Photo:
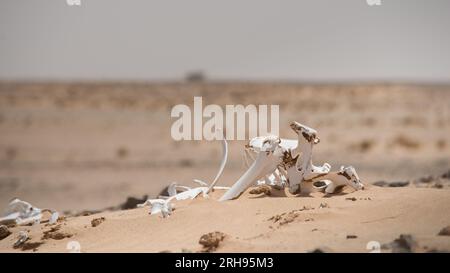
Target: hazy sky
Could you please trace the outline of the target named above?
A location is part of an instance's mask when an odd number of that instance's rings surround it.
[[[266,0],[81,0],[81,6],[69,6],[65,0],[0,0],[0,79],[44,79],[75,80],[79,79],[144,80],[166,80],[183,78],[188,71],[202,70],[210,79],[245,79],[329,81],[361,80],[440,81],[450,82],[450,0],[382,0],[382,6],[368,6],[365,0],[312,0],[308,1]]]

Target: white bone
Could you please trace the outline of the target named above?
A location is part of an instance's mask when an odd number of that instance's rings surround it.
[[[312,150],[314,145],[320,142],[316,130],[297,122],[292,122],[290,126],[298,136],[298,140],[282,139],[276,136],[262,136],[256,137],[249,141],[245,148],[245,162],[248,167],[248,158],[253,159],[253,163],[239,180],[221,197],[221,201],[232,199],[238,196],[253,183],[273,185],[284,187],[287,182],[292,193],[298,192],[299,189],[302,192],[323,191],[330,193],[335,192],[336,188],[346,185],[358,190],[364,188],[354,168],[352,167],[343,168],[338,172],[330,173],[331,168],[330,164],[325,163],[321,166],[315,166],[312,162]],[[324,181],[323,185],[319,186],[314,184],[319,181]],[[257,154],[256,160],[252,158],[252,152]]]
[[[193,179],[193,182],[199,184],[201,186],[207,186],[209,185],[205,182],[201,180],[197,179]]]
[[[317,131],[309,127],[304,125],[297,122],[292,122],[290,125],[291,129],[298,135],[298,146],[292,150],[292,157],[298,156],[296,164],[287,170],[289,179],[290,189],[292,193],[296,192],[300,187],[301,182],[304,180],[308,180],[325,174],[329,172],[331,167],[327,162],[322,167],[314,166],[312,163],[312,153],[313,145],[318,144],[320,140],[317,135]]]
[[[255,160],[251,166],[240,178],[218,201],[224,201],[236,198],[244,191],[254,183],[263,177],[272,173],[276,170],[278,166],[282,161],[284,149],[279,146],[280,140],[277,136],[266,136],[263,140],[260,150],[257,155]]]
[[[19,247],[21,245],[26,241],[29,239],[28,232],[24,231],[20,231],[18,235],[18,237],[16,241],[13,246],[15,247]]]
[[[52,210],[48,209],[40,209],[31,205],[30,203],[21,200],[17,198],[12,199],[4,213],[4,217],[0,217],[0,224],[4,224],[13,223],[19,225],[24,225],[31,224],[40,223],[42,216],[42,212],[47,211],[53,214],[51,220],[55,217],[54,214],[56,213],[56,221],[58,218],[59,214]]]
[[[222,160],[220,165],[218,173],[217,172],[216,176],[213,181],[210,185],[206,192],[203,193],[206,195],[214,188],[214,187],[218,180],[222,174],[226,164],[228,157],[228,144],[226,140],[225,136],[223,136],[222,146],[223,154]]]

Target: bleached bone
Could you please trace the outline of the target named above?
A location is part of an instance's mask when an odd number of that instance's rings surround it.
[[[273,173],[265,175],[263,178],[256,181],[256,185],[260,185],[264,184],[268,185],[277,189],[282,189],[286,185],[287,179],[283,170],[278,167]],[[245,146],[244,155],[244,162],[246,167],[250,169],[249,157],[253,161],[255,161],[255,157],[253,157],[252,152],[256,155],[261,151],[263,142],[266,137],[256,137],[249,141],[249,143]],[[289,147],[293,147],[297,145],[297,141],[293,140],[286,140],[280,139],[280,142],[279,146],[285,150],[289,150]]]
[[[169,196],[161,196],[157,199],[147,199],[144,203],[136,205],[139,207],[143,207],[149,205],[151,209],[149,214],[154,214],[161,213],[164,218],[169,216],[172,210],[172,206],[171,202],[174,200],[180,200],[195,199],[201,192],[203,197],[208,197],[208,193],[212,190],[217,189],[223,190],[227,190],[230,188],[226,187],[215,186],[215,185],[222,174],[227,161],[228,155],[228,145],[226,140],[224,136],[222,148],[223,152],[222,160],[218,171],[212,183],[209,186],[206,182],[196,179],[192,180],[196,183],[202,185],[199,187],[195,187],[193,188],[185,186],[182,186],[175,182],[173,182],[169,185],[167,189]]]
[[[300,185],[303,180],[309,180],[322,175],[329,173],[331,166],[327,163],[323,164],[323,166],[314,166],[312,162],[312,150],[314,145],[319,143],[320,141],[317,135],[317,131],[309,127],[294,121],[290,125],[291,129],[298,135],[298,145],[295,149],[291,150],[292,154],[291,155],[292,158],[297,158],[296,164],[286,167],[288,175],[290,190],[292,193],[296,192],[300,189]]]
[[[20,246],[26,241],[29,239],[28,232],[26,231],[20,231],[19,233],[16,241],[13,245],[14,248],[16,248]]]
[[[330,173],[331,165],[325,162],[322,166],[315,166],[312,162],[312,150],[314,145],[320,142],[316,130],[297,122],[292,122],[290,126],[298,136],[298,140],[282,139],[276,136],[262,136],[254,138],[245,146],[245,161],[248,166],[248,158],[252,159],[253,163],[244,174],[220,200],[227,200],[235,198],[253,183],[274,185],[278,181],[286,180],[289,185],[289,190],[293,193],[300,192],[323,191],[330,193],[335,192],[337,188],[346,185],[358,190],[364,188],[354,168],[350,166],[345,168],[342,167],[340,171]],[[278,151],[278,153],[265,153],[267,143],[272,143],[272,151]],[[257,154],[256,160],[252,157],[252,152]]]
[[[285,152],[285,150],[279,145],[281,141],[279,137],[275,136],[266,136],[262,142],[262,146],[256,157],[255,161],[253,163],[250,167],[240,178],[218,201],[224,201],[236,198],[244,191],[254,183],[263,177],[270,174],[274,172],[281,163]]]
[[[252,149],[256,152],[259,152],[260,150],[263,146],[263,142],[266,140],[267,136],[259,136],[252,138],[247,145],[247,147]],[[298,145],[298,140],[292,139],[286,139],[280,138],[280,141],[279,146],[280,146],[286,150],[291,150],[295,149]]]
[[[41,219],[43,215],[42,213],[47,211],[52,214],[50,220],[49,219],[50,224],[56,222],[59,216],[59,215],[56,211],[48,209],[40,209],[31,205],[30,203],[21,200],[17,198],[12,199],[4,213],[4,217],[0,217],[0,224],[9,224],[26,225],[31,224],[40,223]]]
[[[168,199],[148,199],[143,204],[139,204],[136,206],[141,207],[148,205],[150,206],[150,214],[152,215],[154,214],[161,213],[163,217],[164,218],[168,217],[171,213],[173,208],[172,205]]]
[[[348,186],[356,190],[363,190],[364,186],[355,170],[353,166],[349,166],[347,167],[341,166],[340,170],[336,172],[331,172],[323,176],[314,178],[310,181],[313,183],[322,180],[329,181],[325,189],[325,193],[334,193],[335,191],[343,186]],[[307,183],[308,181],[303,182]]]
[[[212,190],[213,190],[218,180],[222,174],[226,164],[228,157],[228,144],[224,135],[223,137],[222,145],[223,155],[222,160],[220,165],[218,173],[217,172],[216,176],[213,181],[210,185],[208,189],[205,193],[206,194],[207,194]]]

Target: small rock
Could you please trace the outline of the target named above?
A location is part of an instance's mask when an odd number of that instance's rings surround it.
[[[448,226],[447,226],[442,229],[441,230],[438,234],[440,236],[450,236],[450,225]]]
[[[358,200],[354,197],[350,197],[352,198],[347,198],[344,200],[354,201]]]
[[[307,252],[309,253],[332,253],[333,251],[328,247],[320,247],[316,248],[310,251]]]
[[[96,218],[91,221],[91,226],[94,227],[98,226],[99,225],[103,222],[105,221],[105,217],[99,217],[101,218]]]
[[[441,175],[441,178],[448,179],[450,179],[450,168],[448,171]]]
[[[404,187],[409,185],[411,183],[408,181],[399,181],[391,182],[381,181],[377,181],[371,184],[381,187]]]
[[[215,250],[224,239],[226,235],[224,233],[217,231],[216,232],[212,232],[202,235],[200,239],[199,240],[199,244],[200,244],[205,248],[203,249],[209,252]]]
[[[382,247],[392,249],[393,254],[394,253],[410,253],[415,251],[418,246],[417,242],[415,240],[412,235],[406,234],[401,234],[399,238],[396,239],[392,242],[388,244],[384,244]]]
[[[329,205],[326,203],[321,203],[319,206],[319,208],[329,208]]]
[[[260,194],[262,193],[269,196],[271,195],[271,188],[269,186],[265,185],[260,185],[262,186],[258,186],[258,187],[251,190],[250,191],[249,193],[252,194]]]
[[[61,225],[57,225],[43,232],[42,240],[52,239],[57,240],[61,240],[65,238],[69,238],[73,236],[73,235],[68,233],[62,232],[60,231],[61,227]]]
[[[409,185],[411,183],[408,181],[399,181],[395,182],[391,182],[389,183],[389,187],[404,187]]]
[[[433,181],[434,179],[434,177],[430,175],[425,176],[420,178],[419,179],[418,181],[422,183],[429,183]]]
[[[8,227],[4,225],[1,225],[0,228],[0,240],[1,240],[7,237],[11,234],[11,231],[9,231]]]
[[[372,184],[379,187],[386,187],[390,184],[385,181],[377,181],[373,183]]]
[[[126,201],[120,205],[119,204],[120,209],[125,210],[132,209],[136,208],[138,204],[144,203],[148,198],[148,195],[144,195],[141,199],[134,197],[128,197]]]

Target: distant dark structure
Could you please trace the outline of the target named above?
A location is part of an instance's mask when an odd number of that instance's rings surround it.
[[[193,72],[188,72],[185,77],[185,81],[191,83],[197,83],[204,82],[206,81],[206,77],[205,74],[201,71],[191,71]]]

